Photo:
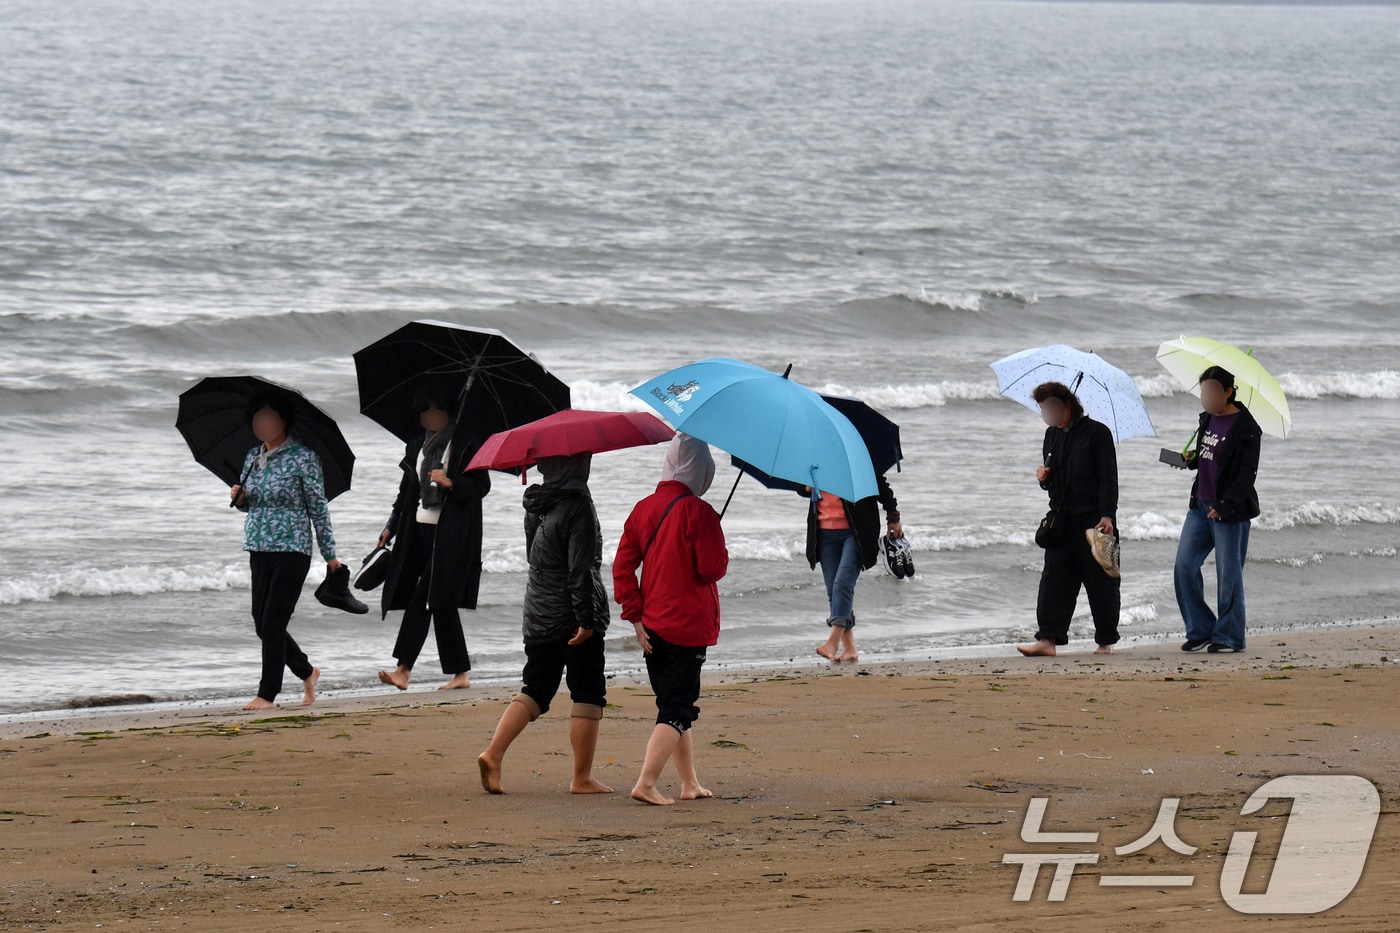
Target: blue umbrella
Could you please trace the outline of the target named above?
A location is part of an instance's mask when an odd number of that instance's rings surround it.
[[[875,474],[866,444],[852,422],[814,391],[771,371],[733,359],[713,358],[682,366],[654,378],[631,390],[677,429],[726,451],[773,477],[812,487],[814,497],[822,491],[853,501],[878,494]]]
[[[1001,394],[1016,401],[1037,412],[1039,408],[1032,396],[1037,385],[1049,381],[1058,381],[1068,386],[1078,396],[1087,414],[1110,428],[1116,444],[1135,437],[1155,437],[1156,433],[1138,389],[1131,377],[1096,354],[1057,344],[1018,352],[990,364],[998,379]]]
[[[861,436],[871,457],[873,467],[877,475],[885,474],[892,468],[898,470],[902,455],[899,426],[858,398],[836,395],[822,394],[822,398],[849,419]],[[737,457],[731,457],[732,464],[752,476],[768,488],[798,491],[805,485],[773,477]]]

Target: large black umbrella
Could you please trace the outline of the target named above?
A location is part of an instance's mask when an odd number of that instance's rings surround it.
[[[457,416],[459,430],[468,430],[478,443],[494,433],[522,425],[570,407],[570,388],[498,330],[426,320],[412,322],[353,354],[362,413],[407,443],[423,432],[411,403],[419,386],[427,379],[451,392],[459,401]]]
[[[257,397],[270,394],[279,395],[289,402],[294,422],[290,433],[318,455],[322,465],[326,498],[332,499],[349,489],[355,457],[334,421],[297,391],[251,375],[206,378],[180,395],[176,425],[197,461],[230,486],[244,483],[241,470],[249,451],[260,444],[246,418],[246,407]]]
[[[844,415],[856,429],[865,443],[877,476],[883,475],[893,468],[897,468],[903,458],[899,426],[858,398],[823,394],[822,398]],[[771,476],[751,464],[731,456],[733,465],[752,476],[768,488],[801,491],[802,485]]]

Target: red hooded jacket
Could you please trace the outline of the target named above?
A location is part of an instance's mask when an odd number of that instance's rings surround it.
[[[624,620],[642,624],[668,642],[685,648],[716,645],[721,624],[717,582],[727,572],[728,554],[717,511],[680,481],[661,481],[655,493],[637,503],[626,522],[613,564],[614,594]],[[651,539],[650,550],[642,555]],[[640,584],[636,573],[641,566]]]

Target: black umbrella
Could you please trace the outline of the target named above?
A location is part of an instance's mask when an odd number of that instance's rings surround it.
[[[535,357],[518,347],[500,331],[426,320],[411,322],[354,354],[362,413],[407,443],[423,432],[411,403],[419,386],[426,378],[441,385],[459,399],[458,427],[468,429],[478,442],[494,433],[516,427],[571,407],[569,386],[550,373]]]
[[[860,399],[846,396],[822,395],[824,400],[846,416],[861,436],[867,447],[876,475],[883,475],[893,468],[897,469],[902,458],[899,426]],[[768,488],[799,491],[803,488],[800,484],[770,476],[747,462],[731,457],[733,465],[752,476]]]
[[[197,461],[230,486],[243,484],[242,467],[249,451],[260,444],[246,419],[246,409],[251,401],[262,395],[279,394],[290,402],[294,423],[290,433],[318,455],[322,465],[326,498],[333,499],[350,488],[354,456],[335,422],[297,391],[254,376],[207,377],[180,395],[176,425]]]

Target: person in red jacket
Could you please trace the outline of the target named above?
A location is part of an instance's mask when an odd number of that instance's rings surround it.
[[[715,468],[707,443],[679,433],[668,447],[663,477],[654,493],[637,503],[626,522],[613,565],[614,593],[624,619],[632,623],[644,652],[649,679],[654,691],[658,713],[639,778],[630,796],[647,804],[670,805],[676,801],[659,793],[656,784],[667,762],[674,758],[681,781],[681,799],[711,798],[712,793],[698,783],[691,728],[699,713],[700,674],[708,646],[716,644],[721,623],[717,582],[727,571],[728,554],[718,514],[701,498],[713,480]]]

